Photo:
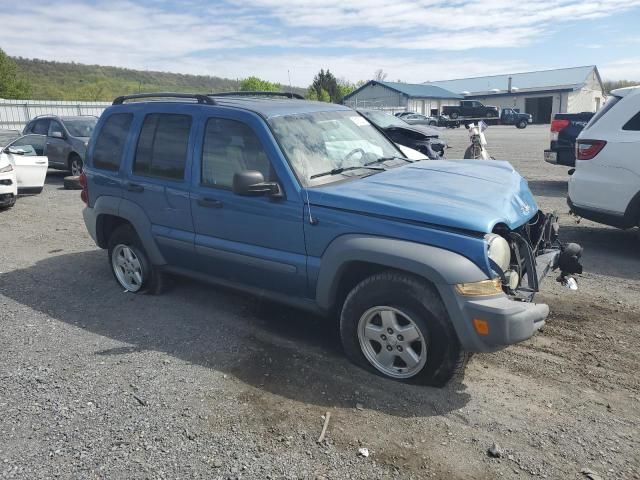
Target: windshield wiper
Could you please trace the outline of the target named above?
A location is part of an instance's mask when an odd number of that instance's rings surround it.
[[[326,172],[323,172],[310,176],[309,179],[313,179],[325,176],[334,175],[340,174],[347,171],[362,169],[366,169],[380,171],[385,171],[386,169],[381,166],[371,166],[367,163],[366,165],[336,168]]]
[[[413,163],[417,161],[418,160],[412,160],[408,158],[404,157],[396,156],[390,156],[388,157],[381,157],[374,161],[365,164],[365,166],[367,166],[372,165],[377,163],[381,163],[392,160],[396,160],[396,159],[405,161],[409,163]]]

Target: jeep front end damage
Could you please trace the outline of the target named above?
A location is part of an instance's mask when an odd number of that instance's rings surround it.
[[[577,284],[573,275],[582,273],[582,266],[580,262],[582,247],[576,243],[563,244],[558,239],[559,224],[557,215],[553,213],[545,214],[539,210],[532,219],[518,229],[512,230],[500,225],[487,238],[491,266],[499,276],[504,292],[515,300],[530,302],[538,291],[540,282],[551,271],[560,270],[557,281],[571,289],[577,289]],[[493,245],[497,245],[495,253],[490,251]],[[508,252],[504,244],[508,244]]]

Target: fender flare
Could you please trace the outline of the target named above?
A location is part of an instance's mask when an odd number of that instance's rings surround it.
[[[322,255],[316,289],[316,303],[324,310],[329,311],[336,301],[339,282],[351,263],[364,262],[409,272],[426,279],[435,285],[449,285],[487,280],[487,276],[475,263],[460,254],[440,248],[408,241],[376,236],[350,234],[339,237],[332,242]]]
[[[159,249],[152,235],[151,221],[140,206],[124,198],[109,196],[100,196],[96,201],[93,207],[96,214],[96,234],[98,239],[102,238],[100,215],[110,215],[122,218],[128,221],[134,228],[143,246],[151,261],[155,265],[163,265],[167,263]]]

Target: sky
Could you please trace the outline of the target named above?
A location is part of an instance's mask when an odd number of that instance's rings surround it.
[[[21,2],[0,0],[0,47],[12,56],[236,78],[254,75],[278,83],[308,86],[320,68],[329,69],[338,77],[352,82],[371,79],[379,68],[388,74],[387,80],[414,83],[464,77],[596,64],[603,79],[640,79],[640,0],[531,0],[523,2],[511,0],[210,0],[113,0],[29,0]]]

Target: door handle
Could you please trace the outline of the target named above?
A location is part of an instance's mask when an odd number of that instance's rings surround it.
[[[222,208],[224,204],[220,201],[215,199],[207,198],[200,198],[202,199],[198,199],[197,203],[201,206],[207,208]]]
[[[48,162],[42,161],[38,161],[34,163],[37,163],[35,164],[43,165],[47,163]]]
[[[133,192],[140,193],[144,191],[144,187],[141,185],[132,183],[128,183],[130,184],[127,184],[127,190],[131,192]]]

